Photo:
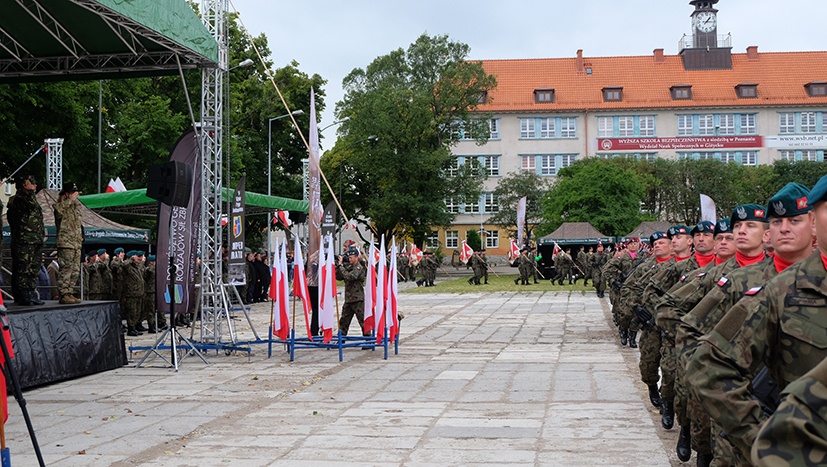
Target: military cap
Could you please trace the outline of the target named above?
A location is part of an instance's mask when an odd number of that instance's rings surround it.
[[[151,261],[156,261],[156,255],[149,255],[147,259],[147,261],[153,262]]]
[[[67,193],[80,192],[75,182],[64,182],[62,186],[62,188],[60,192],[62,194]]]
[[[662,239],[666,239],[670,238],[667,233],[666,233],[662,231],[656,231],[650,235],[649,240],[650,244],[654,244],[655,241]]]
[[[780,190],[768,201],[767,212],[768,217],[779,218],[794,217],[811,211],[811,207],[807,200],[809,190],[803,185],[799,183],[790,182]]]
[[[679,225],[675,225],[668,228],[666,232],[666,236],[670,239],[676,235],[684,235],[689,234],[690,230],[686,225],[680,224]],[[651,236],[650,239],[651,241]]]
[[[125,256],[128,260],[128,258],[133,258],[131,257],[136,256],[136,252],[135,250],[131,250],[125,254]]]
[[[715,225],[713,235],[716,236],[721,233],[731,233],[733,232],[729,217],[718,220]]]
[[[119,247],[115,249],[114,252],[115,255],[122,253],[126,252],[125,251],[122,247]]]
[[[763,206],[756,204],[743,204],[736,207],[733,211],[730,221],[733,225],[738,222],[743,221],[750,221],[767,222],[766,210]]]
[[[811,190],[809,192],[807,198],[807,204],[812,205],[821,201],[827,200],[827,175],[821,177]]]
[[[629,237],[627,243],[638,243],[641,241],[640,238],[641,237]]]
[[[247,247],[244,248],[245,254],[252,254],[253,252],[251,248]]]
[[[16,185],[21,186],[27,181],[37,185],[37,181],[34,175],[28,174],[30,175],[22,175],[17,177],[15,183],[16,181]]]
[[[145,252],[142,250],[136,250],[135,253],[136,256],[145,256]]]
[[[103,248],[98,250],[97,249],[97,254],[100,255],[106,254],[107,252],[105,248]]]
[[[89,251],[87,254],[90,258],[98,255],[98,251],[96,250],[91,250],[93,251]]]
[[[709,221],[701,221],[694,226],[691,231],[690,234],[694,236],[695,234],[702,233],[713,233],[714,235],[715,224]]]
[[[357,256],[359,255],[359,251],[355,249],[349,249],[343,254],[346,256]]]

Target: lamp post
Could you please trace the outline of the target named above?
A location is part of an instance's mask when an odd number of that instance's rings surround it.
[[[347,151],[351,147],[368,141],[373,142],[377,141],[379,137],[375,135],[371,135],[366,138],[353,142],[347,145],[342,151],[343,152]],[[343,193],[343,168],[344,164],[342,160],[339,165],[340,170],[339,179],[339,197],[340,203],[342,203]],[[339,232],[339,240],[338,247],[341,247],[342,236],[342,232],[344,229],[344,224]]]
[[[267,192],[268,196],[271,196],[271,171],[272,167],[271,148],[272,122],[278,120],[291,116],[291,115],[296,116],[305,114],[303,110],[295,110],[293,112],[269,119],[268,122],[268,179]],[[267,223],[268,233],[268,243],[267,247],[268,255],[271,251],[271,246],[272,232],[271,228],[272,220],[272,210],[268,210],[268,219]]]
[[[348,116],[334,122],[322,128],[319,132],[320,133],[332,126],[346,122],[350,120],[350,117]]]

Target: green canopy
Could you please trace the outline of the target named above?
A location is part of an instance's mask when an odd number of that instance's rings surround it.
[[[82,195],[78,198],[86,207],[100,212],[121,214],[146,217],[152,217],[156,216],[157,201],[146,196],[146,189],[138,189],[121,192]],[[282,210],[308,212],[310,204],[306,201],[267,195],[250,192],[246,192],[245,201],[248,215],[263,213],[269,210]],[[231,199],[233,191],[224,187],[221,198],[225,201]]]

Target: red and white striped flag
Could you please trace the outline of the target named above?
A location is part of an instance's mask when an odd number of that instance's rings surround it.
[[[105,191],[106,193],[119,192],[123,192],[127,190],[125,186],[119,177],[114,180],[110,178],[110,180]]]
[[[313,337],[311,331],[311,317],[312,305],[310,299],[309,292],[305,270],[303,256],[299,238],[296,234],[294,237],[294,273],[293,292],[294,300],[297,298],[301,299],[307,331],[308,338],[312,341]]]
[[[273,256],[273,263],[269,295],[272,301],[273,319],[273,330],[272,334],[282,340],[288,340],[290,326],[288,312],[288,281],[286,260],[286,256],[285,252],[287,244],[286,239],[284,243],[280,248],[282,252]]]
[[[376,340],[377,344],[381,344],[385,334],[384,325],[385,297],[387,278],[385,249],[384,244],[384,233],[381,237],[378,264],[375,307],[374,316],[376,328]]]
[[[423,253],[415,244],[411,243],[410,263],[415,266],[419,264],[423,257]]]
[[[467,264],[467,263],[475,251],[467,244],[466,240],[463,240],[461,244],[461,249],[459,257],[463,264]]]
[[[377,277],[376,270],[377,258],[378,252],[372,238],[371,239],[370,248],[368,256],[368,263],[364,294],[365,298],[364,303],[364,313],[363,330],[366,335],[375,329],[374,312],[374,306],[376,298],[376,283]]]
[[[290,228],[292,224],[291,220],[290,220],[288,211],[278,210],[273,220],[274,224],[280,223],[286,228]]]
[[[325,237],[328,244],[326,248],[320,248],[320,253],[325,252],[322,257],[323,261],[320,261],[321,277],[319,295],[319,327],[323,334],[323,343],[330,343],[335,325],[336,305],[335,301],[337,292],[336,289],[333,243],[332,237],[329,235]]]
[[[386,326],[389,330],[389,339],[392,343],[398,332],[398,325],[397,302],[398,295],[397,274],[397,249],[395,239],[393,239],[391,248],[390,261],[387,278],[387,288],[385,312],[385,321]]]
[[[509,261],[513,261],[518,257],[519,257],[520,252],[519,248],[513,238],[510,241],[510,248],[508,253],[508,257]]]

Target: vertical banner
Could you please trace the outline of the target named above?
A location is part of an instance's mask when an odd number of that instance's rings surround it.
[[[701,218],[702,221],[709,221],[713,223],[713,224],[717,222],[716,209],[716,205],[714,201],[708,196],[704,194],[700,194],[700,198]]]
[[[198,248],[201,217],[201,159],[199,138],[191,128],[181,136],[174,146],[169,157],[169,161],[178,161],[192,167],[193,181],[189,202],[186,208],[159,203],[156,272],[156,302],[158,309],[167,312],[172,301],[174,313],[185,313],[194,308],[196,252]],[[174,255],[176,269],[174,278],[169,275],[169,262],[170,252]],[[171,281],[173,286],[174,296],[170,298],[168,285]],[[172,251],[169,250],[172,242]]]
[[[319,264],[321,237],[321,228],[323,213],[320,195],[321,188],[320,151],[318,128],[316,120],[315,97],[313,88],[311,88],[310,103],[310,116],[309,139],[310,150],[309,159],[309,184],[308,188],[309,196],[308,237],[308,266],[306,271],[308,286],[314,287],[319,285],[318,268]]]
[[[331,236],[331,238],[336,238],[334,236],[337,224],[337,207],[335,201],[331,201],[325,206],[321,228],[322,237]],[[341,245],[337,247],[341,250]],[[334,247],[334,252],[337,250]]]
[[[521,247],[525,246],[524,242],[524,238],[526,215],[526,209],[527,197],[522,197],[518,202],[516,211],[517,235],[517,244]]]
[[[230,216],[230,243],[228,265],[228,283],[235,286],[243,286],[246,282],[246,260],[244,252],[245,236],[244,228],[245,222],[245,206],[246,176],[242,176],[236,188],[234,194]]]

